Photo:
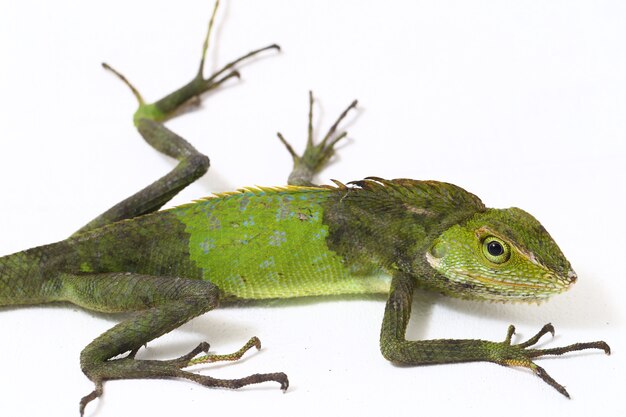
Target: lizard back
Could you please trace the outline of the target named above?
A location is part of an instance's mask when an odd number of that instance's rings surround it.
[[[343,257],[328,247],[329,226],[323,220],[329,200],[336,199],[341,192],[338,188],[322,187],[283,187],[279,188],[252,188],[211,198],[189,205],[176,208],[172,212],[185,226],[185,231],[189,236],[189,257],[202,271],[202,278],[211,281],[227,294],[243,298],[275,298],[329,294],[370,293],[386,293],[389,287],[389,280],[386,274],[375,265],[367,265],[363,271],[353,271],[345,265]]]
[[[279,298],[319,295],[373,293],[386,293],[389,288],[389,277],[375,265],[364,262],[357,271],[345,265],[343,257],[327,247],[329,227],[324,221],[324,211],[329,201],[337,199],[342,190],[331,187],[288,187],[275,188],[251,188],[229,193],[223,193],[185,205],[105,226],[59,243],[66,249],[56,248],[65,269],[89,273],[106,272],[128,272],[152,275],[203,279],[212,282],[227,296],[246,299]]]

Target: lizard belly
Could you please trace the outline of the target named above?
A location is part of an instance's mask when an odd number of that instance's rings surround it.
[[[178,219],[183,222],[189,235],[189,252],[191,260],[201,269],[203,279],[209,280],[227,294],[242,298],[255,299],[337,294],[366,293],[388,293],[390,279],[381,271],[374,268],[361,269],[358,273],[352,271],[346,266],[342,257],[327,247],[328,228],[323,222],[325,191],[313,191],[304,193],[276,192],[264,192],[255,190],[203,201],[190,206],[178,208]]]

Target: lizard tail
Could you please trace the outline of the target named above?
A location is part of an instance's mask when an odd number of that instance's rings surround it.
[[[0,257],[0,306],[39,304],[56,301],[60,301],[59,295],[61,291],[58,273],[47,273],[42,266],[45,259],[46,263],[50,261],[50,248],[55,245],[48,245]]]

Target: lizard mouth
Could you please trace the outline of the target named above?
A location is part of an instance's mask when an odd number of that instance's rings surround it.
[[[567,278],[551,273],[546,273],[541,280],[525,280],[503,279],[500,277],[488,277],[481,274],[473,273],[469,273],[465,272],[459,275],[464,276],[466,281],[472,281],[484,289],[488,289],[481,294],[476,294],[477,297],[495,301],[539,302],[552,296],[568,290],[571,284],[576,281],[577,277],[573,271],[568,272]]]
[[[469,278],[494,287],[504,287],[526,289],[544,290],[548,289],[557,292],[561,292],[568,288],[568,286],[573,282],[568,276],[568,280],[564,280],[552,274],[547,274],[543,276],[546,278],[546,283],[510,280],[487,277],[483,275],[471,273],[464,274]]]

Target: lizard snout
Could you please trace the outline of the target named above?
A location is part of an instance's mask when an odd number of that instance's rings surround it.
[[[572,284],[576,282],[578,277],[574,270],[570,269],[567,276],[568,279],[570,284]]]

